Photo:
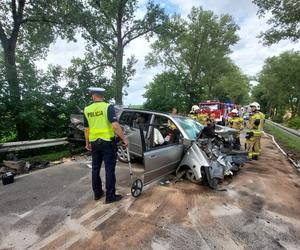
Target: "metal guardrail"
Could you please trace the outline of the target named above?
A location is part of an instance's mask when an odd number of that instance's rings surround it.
[[[0,153],[10,152],[19,151],[30,149],[34,149],[38,148],[49,147],[55,146],[68,144],[68,141],[66,137],[63,138],[49,139],[36,140],[28,141],[10,142],[6,143],[1,143],[0,146]]]
[[[295,136],[300,137],[300,132],[294,129],[288,128],[282,125],[269,120],[267,120],[265,121],[287,132]]]

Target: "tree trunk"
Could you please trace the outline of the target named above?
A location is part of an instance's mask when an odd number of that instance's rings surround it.
[[[122,2],[121,0],[121,2],[119,8],[117,20],[117,30],[116,28],[117,34],[117,42],[116,61],[116,66],[115,85],[115,100],[116,104],[122,105],[123,104],[122,100],[123,80],[123,54],[124,50],[122,36],[122,24],[123,10],[124,6]]]
[[[122,105],[121,104],[123,103],[122,100],[123,79],[123,47],[122,42],[120,45],[118,40],[118,47],[116,57],[116,67],[115,86],[115,98],[116,104]]]
[[[7,46],[5,46],[4,51],[4,57],[6,76],[9,86],[9,99],[10,97],[9,104],[10,102],[9,108],[12,114],[16,128],[17,140],[28,140],[28,132],[25,128],[23,119],[21,117],[22,106],[21,105],[21,99],[20,88],[17,75],[16,62],[16,44],[13,40],[8,40]]]

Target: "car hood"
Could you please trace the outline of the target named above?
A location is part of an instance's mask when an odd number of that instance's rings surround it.
[[[238,131],[235,129],[219,125],[216,125],[215,128],[215,132],[220,135],[224,137],[226,137],[231,135],[233,136],[237,135]]]

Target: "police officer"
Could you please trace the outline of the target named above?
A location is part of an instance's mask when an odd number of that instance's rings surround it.
[[[123,141],[125,147],[128,145],[128,141],[124,136],[123,131],[118,122],[115,112],[114,107],[104,101],[104,96],[105,90],[101,88],[93,87],[88,88],[92,95],[93,103],[84,108],[84,123],[85,131],[86,149],[92,152],[92,188],[94,192],[94,199],[99,200],[104,194],[102,187],[102,182],[100,176],[100,169],[103,160],[105,164],[106,182],[106,203],[111,203],[122,199],[122,195],[116,194],[115,191],[116,176],[115,178],[116,155],[117,149],[116,145],[115,134]]]

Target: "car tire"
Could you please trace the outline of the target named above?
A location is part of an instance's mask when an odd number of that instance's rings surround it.
[[[193,172],[190,168],[191,167],[186,166],[182,166],[178,168],[177,167],[176,173],[176,177],[179,178],[185,177],[185,178],[193,183],[199,183],[203,180],[199,179],[201,180],[196,180],[195,176]]]
[[[124,163],[128,163],[129,161],[126,149],[125,147],[120,145],[120,146],[117,147],[117,156],[119,161]]]
[[[193,169],[188,168],[190,169],[187,169],[185,174],[187,179],[193,183],[199,183],[201,182],[201,178],[200,180],[196,180],[196,178],[192,170]]]

